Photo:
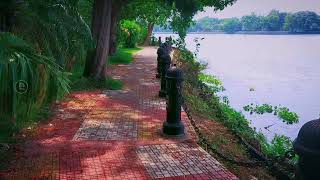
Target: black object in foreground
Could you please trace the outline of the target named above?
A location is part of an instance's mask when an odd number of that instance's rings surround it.
[[[167,135],[173,135],[175,136],[184,135],[184,126],[181,120],[181,115],[182,95],[182,91],[183,73],[181,69],[176,67],[175,65],[168,70],[166,75],[167,85],[167,105],[166,109],[167,113],[166,122],[164,122],[163,127],[163,133]]]
[[[296,172],[296,179],[301,180],[307,180],[320,179],[320,119],[316,120],[310,121],[303,125],[299,132],[298,136],[294,142],[294,148],[295,152],[299,155],[299,159],[298,166]]]
[[[159,97],[166,97],[167,93],[166,86],[167,88],[166,81],[166,74],[170,66],[171,62],[171,58],[169,54],[167,53],[165,53],[160,59],[161,78],[161,88],[159,92]]]

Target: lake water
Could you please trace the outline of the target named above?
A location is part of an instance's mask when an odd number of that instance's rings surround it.
[[[308,121],[316,119],[320,117],[320,35],[239,35],[217,34],[189,34],[186,39],[188,49],[195,51],[195,43],[193,40],[197,37],[205,39],[199,42],[201,44],[198,55],[200,60],[208,63],[207,73],[215,75],[222,81],[226,90],[223,94],[228,96],[230,101],[231,106],[240,111],[251,121],[251,125],[262,131],[270,140],[276,134],[281,134],[286,135],[293,139],[297,136],[298,132],[302,125]],[[292,111],[297,113],[300,117],[300,123],[292,125],[287,125],[275,116],[270,114],[258,115],[251,115],[243,111],[243,106],[247,105],[252,103],[257,104],[267,103],[273,105],[281,105],[287,107]],[[155,34],[158,36],[166,37],[170,34]],[[251,87],[256,91],[249,91]],[[268,128],[264,127],[271,126]]]

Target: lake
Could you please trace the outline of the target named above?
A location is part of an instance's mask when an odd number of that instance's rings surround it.
[[[197,37],[205,39],[199,42],[201,44],[198,55],[199,60],[208,63],[208,68],[205,73],[216,75],[223,83],[226,90],[222,95],[228,96],[230,101],[230,105],[245,115],[251,122],[251,126],[256,128],[261,131],[267,136],[269,140],[276,134],[282,134],[288,136],[292,139],[296,137],[301,126],[308,121],[316,119],[320,117],[320,35],[242,35],[236,34],[232,35],[228,34],[189,34],[186,39],[187,46],[191,51],[195,51],[195,44],[194,39]],[[270,114],[258,115],[251,115],[243,110],[243,106],[250,104],[262,104],[281,105],[288,108],[299,115],[301,121],[297,124],[291,125],[287,125],[275,116]],[[160,36],[164,38],[171,34],[155,34],[156,37]],[[252,87],[255,91],[249,91]],[[178,37],[175,34],[170,36]]]

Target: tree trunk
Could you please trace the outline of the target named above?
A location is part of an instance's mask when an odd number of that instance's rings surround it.
[[[92,25],[92,33],[93,37],[96,41],[97,45],[95,50],[88,52],[88,56],[86,60],[86,65],[84,73],[84,76],[89,76],[95,79],[104,79],[106,76],[106,65],[108,56],[109,46],[110,34],[111,18],[112,4],[112,0],[95,0],[94,3]],[[95,52],[94,55],[91,53]]]
[[[111,55],[115,54],[117,47],[117,28],[119,15],[120,11],[120,7],[119,3],[113,3],[111,18],[111,25],[110,38],[109,51],[109,55]]]
[[[153,31],[154,23],[149,23],[148,26],[148,31],[147,35],[144,40],[144,44],[143,42],[144,46],[148,46],[150,43],[151,36]]]

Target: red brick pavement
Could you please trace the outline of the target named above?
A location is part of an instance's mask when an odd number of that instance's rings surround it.
[[[54,109],[54,115],[50,118],[49,123],[40,125],[32,139],[18,147],[20,152],[12,163],[10,170],[1,178],[8,179],[122,179],[166,179],[238,179],[196,144],[196,135],[185,113],[182,113],[182,119],[186,127],[186,136],[181,138],[171,138],[161,135],[161,128],[166,116],[165,101],[157,96],[159,89],[159,83],[155,78],[156,56],[156,48],[147,47],[135,55],[135,61],[128,65],[119,65],[111,67],[108,74],[125,82],[124,91],[97,91],[72,93],[62,102],[55,104]]]

